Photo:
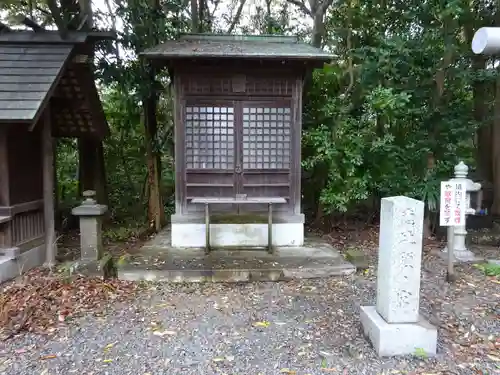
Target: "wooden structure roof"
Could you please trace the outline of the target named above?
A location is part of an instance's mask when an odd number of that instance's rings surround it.
[[[34,127],[45,109],[50,106],[54,136],[90,136],[102,138],[108,134],[109,130],[95,84],[91,65],[89,59],[96,41],[113,38],[113,34],[109,33],[76,31],[67,33],[64,37],[57,31],[15,31],[9,29],[0,33],[0,123],[27,123]]]
[[[191,58],[215,58],[277,60],[298,60],[316,62],[328,62],[333,58],[330,54],[308,44],[300,42],[296,36],[257,35],[228,35],[206,34],[183,34],[177,40],[169,41],[144,51],[141,55],[150,59],[170,59],[168,60]]]

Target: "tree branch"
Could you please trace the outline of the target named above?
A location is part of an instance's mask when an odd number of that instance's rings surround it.
[[[66,26],[62,18],[60,10],[58,6],[57,5],[55,0],[46,0],[46,3],[49,8],[52,17],[58,29],[62,35],[65,35],[66,31]]]
[[[111,5],[110,0],[105,0],[105,3],[109,14],[111,18],[112,28],[113,31],[117,34],[118,34],[116,26],[116,17],[115,13],[114,13]],[[119,43],[118,39],[114,42],[115,46],[115,51],[117,62],[120,67],[121,64],[121,59],[119,47]]]
[[[302,12],[311,17],[313,16],[313,14],[311,10],[307,8],[307,7],[303,1],[301,0],[285,0],[288,2],[298,7]]]
[[[329,7],[333,4],[333,0],[324,0],[319,6],[319,8],[321,12],[322,15],[324,15]]]
[[[234,31],[234,29],[239,22],[240,21],[244,5],[245,5],[246,0],[241,0],[238,8],[234,18],[228,29],[227,33],[230,34]]]
[[[36,32],[45,31],[45,29],[41,26],[31,19],[25,16],[19,15],[20,22],[24,25],[31,28],[32,29]]]
[[[40,12],[47,16],[51,16],[51,13],[44,9],[38,6],[34,6],[34,10],[35,9]],[[33,4],[31,4],[26,1],[20,1],[21,5],[29,7],[31,6],[29,5],[33,6]]]

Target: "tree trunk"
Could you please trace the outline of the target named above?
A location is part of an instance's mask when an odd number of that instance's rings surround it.
[[[320,10],[319,10],[314,13],[313,18],[313,27],[312,31],[311,42],[314,47],[321,48],[323,43],[324,35],[324,12]]]
[[[81,197],[83,191],[88,190],[92,190],[96,191],[96,199],[99,204],[108,204],[106,181],[104,165],[104,155],[102,141],[89,138],[79,138],[78,141],[79,167],[79,193]]]
[[[152,91],[149,96],[144,101],[143,112],[144,110],[145,141],[148,175],[148,218],[150,227],[158,232],[162,228],[165,223],[165,215],[163,205],[160,185],[161,175],[160,171],[161,169],[160,156],[156,148],[157,123],[156,118],[157,96]]]
[[[481,124],[476,133],[477,145],[476,143],[477,156],[476,158],[479,175],[483,181],[492,182],[493,178],[492,127],[491,123],[486,122],[487,105],[485,100],[488,96],[486,83],[476,80],[473,85],[474,107],[474,112],[473,114],[476,121]],[[474,73],[485,68],[486,60],[484,56],[475,56],[473,59],[473,65]]]
[[[156,232],[160,231],[165,223],[165,216],[161,192],[161,154],[157,146],[157,122],[156,113],[158,101],[158,96],[156,91],[155,74],[153,67],[145,65],[144,68],[145,77],[149,83],[149,90],[142,98],[144,120],[147,173],[148,220],[150,228],[153,228]],[[155,45],[159,43],[158,37],[154,30],[153,23],[161,22],[156,16],[159,12],[160,6],[159,0],[151,0],[151,10],[155,16],[151,20],[150,32],[152,36],[152,43]],[[198,15],[197,0],[191,0],[192,21],[198,24]]]
[[[103,144],[101,140],[80,138],[78,140],[78,149],[80,166],[79,171],[79,191],[80,195],[85,190],[92,190],[96,191],[96,199],[99,204],[108,204],[108,198],[106,182],[105,165]],[[79,2],[81,11],[80,20],[86,20],[84,29],[89,30],[93,28],[93,13],[91,0],[82,0]]]
[[[429,132],[429,138],[434,149],[431,149],[427,156],[427,164],[426,173],[430,175],[435,165],[436,156],[435,153],[438,147],[439,127],[437,125],[440,121],[440,108],[443,99],[445,87],[446,73],[453,60],[453,51],[451,47],[452,42],[450,34],[452,29],[452,18],[444,19],[444,39],[445,41],[443,59],[442,65],[438,68],[435,75],[436,89],[432,105],[435,116],[434,119],[435,124]],[[430,214],[428,207],[428,202],[426,202],[426,206],[424,222],[424,240],[430,237],[432,233]]]
[[[198,4],[198,0],[191,0],[190,5],[191,3],[191,30],[194,34],[195,33],[199,32],[199,21]]]
[[[492,214],[496,215],[500,215],[500,71],[497,72],[496,89],[494,111],[494,118],[492,130],[492,137],[493,165],[493,185],[494,189],[493,193],[494,197],[492,207]]]

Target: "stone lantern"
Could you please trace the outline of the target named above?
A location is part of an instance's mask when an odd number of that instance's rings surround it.
[[[443,253],[447,253],[449,247],[451,235],[453,237],[453,248],[454,258],[458,261],[469,262],[478,260],[474,253],[467,248],[466,241],[467,232],[466,227],[466,222],[459,226],[449,226],[447,230],[447,246],[443,249]],[[472,180],[467,178],[468,171],[469,167],[462,161],[454,167],[454,173],[455,177],[449,181],[461,182],[465,186],[466,194],[466,215],[474,215],[481,208],[480,206],[475,209],[471,207],[471,193],[479,193],[481,189],[481,184],[473,182]],[[477,205],[480,205],[479,198]]]
[[[89,190],[83,192],[84,200],[81,205],[72,209],[72,214],[79,217],[80,227],[81,261],[94,261],[100,259],[103,255],[102,232],[102,218],[108,209],[106,205],[97,204],[96,200],[94,198],[97,192]]]

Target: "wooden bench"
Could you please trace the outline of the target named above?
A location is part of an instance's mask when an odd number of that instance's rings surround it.
[[[251,204],[268,204],[268,243],[267,247],[270,254],[273,250],[272,243],[272,204],[285,204],[287,199],[278,197],[237,197],[233,198],[203,197],[192,198],[191,203],[196,204],[204,204],[205,206],[206,241],[205,246],[205,251],[208,255],[210,251],[210,211],[209,206],[219,204],[236,204],[240,205]]]

